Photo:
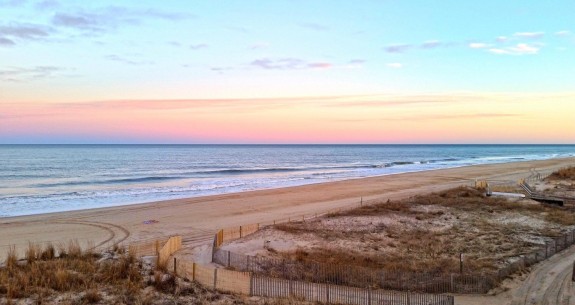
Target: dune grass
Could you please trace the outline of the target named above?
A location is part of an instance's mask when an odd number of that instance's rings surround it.
[[[567,167],[554,172],[546,179],[550,180],[575,180],[575,167]]]
[[[537,249],[538,245],[530,242],[530,238],[556,237],[563,233],[561,227],[575,225],[575,212],[528,201],[510,200],[500,197],[487,197],[482,191],[467,187],[459,187],[450,190],[413,197],[400,201],[385,201],[327,215],[324,221],[308,222],[295,222],[275,225],[274,229],[291,234],[306,234],[327,242],[325,247],[316,246],[278,253],[273,255],[305,262],[320,262],[335,265],[348,265],[389,270],[415,272],[436,272],[443,273],[459,271],[459,253],[465,253],[465,271],[494,271],[505,265],[508,259]],[[524,223],[505,219],[522,219],[521,217],[538,220],[549,224],[539,228],[534,228]],[[378,217],[395,220],[395,224],[387,225],[377,223]],[[326,225],[332,220],[350,225]],[[352,248],[345,244],[353,244]]]
[[[204,287],[194,282],[188,282],[165,273],[165,266],[156,266],[144,267],[143,262],[134,256],[135,250],[116,246],[103,254],[88,250],[83,250],[77,241],[71,241],[67,244],[49,245],[42,246],[30,243],[24,253],[23,259],[19,259],[14,247],[10,248],[3,263],[0,267],[0,304],[54,304],[71,305],[104,304],[144,305],[161,304],[238,304],[278,305],[313,304],[292,299],[282,299],[262,298],[252,300],[240,295],[224,294]],[[94,249],[92,245],[87,249]]]

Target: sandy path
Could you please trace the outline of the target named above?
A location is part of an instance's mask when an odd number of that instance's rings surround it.
[[[455,301],[455,305],[478,305],[482,304],[503,305],[571,305],[575,304],[575,286],[572,281],[572,275],[573,265],[575,261],[575,245],[558,254],[547,260],[535,265],[525,280],[516,282],[515,287],[505,292],[495,296],[475,295],[464,295],[456,296]]]
[[[471,185],[474,179],[508,180],[513,181],[529,175],[530,168],[546,169],[563,167],[575,163],[575,158],[538,161],[474,166],[349,180],[294,187],[174,200],[118,207],[8,218],[0,218],[0,260],[4,256],[9,246],[14,244],[20,251],[30,242],[44,242],[63,243],[72,239],[76,239],[85,244],[88,240],[97,245],[110,245],[121,240],[134,241],[147,240],[177,234],[183,235],[185,243],[190,246],[208,242],[218,228],[261,222],[270,222],[276,219],[283,219],[324,212],[330,209],[347,207],[359,204],[360,198],[365,202],[380,199],[397,199],[465,184]],[[152,219],[159,222],[145,225],[143,221]]]

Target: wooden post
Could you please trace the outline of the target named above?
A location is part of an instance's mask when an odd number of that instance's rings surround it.
[[[227,252],[227,266],[229,269],[230,265],[230,253],[232,252],[228,251]]]
[[[460,272],[462,275],[463,269],[463,256],[461,251],[460,253],[460,257],[459,255],[460,261]]]
[[[174,261],[174,265],[173,269],[174,275],[178,276],[177,275],[177,261],[175,256],[173,260]]]
[[[252,296],[253,296],[254,284],[254,280],[253,273],[250,272],[250,290],[249,295]],[[249,256],[248,257],[249,259]]]
[[[368,287],[368,305],[371,305],[372,304],[372,300],[371,287]]]
[[[196,268],[196,264],[194,261],[192,264],[192,281],[195,281]]]
[[[575,263],[574,261],[573,268],[572,277],[572,281],[575,282]]]
[[[214,275],[213,288],[216,289],[217,277],[217,270],[219,269],[215,268],[214,271]]]

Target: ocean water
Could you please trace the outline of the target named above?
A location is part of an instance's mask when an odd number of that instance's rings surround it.
[[[346,179],[481,164],[544,159],[575,156],[575,145],[0,145],[0,217],[23,215],[140,203],[162,200],[309,184]]]

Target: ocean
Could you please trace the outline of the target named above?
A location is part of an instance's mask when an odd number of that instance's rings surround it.
[[[575,145],[0,145],[0,217],[24,215],[141,203],[162,200],[309,184],[355,178],[482,164],[546,159],[575,156]]]

